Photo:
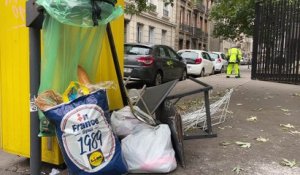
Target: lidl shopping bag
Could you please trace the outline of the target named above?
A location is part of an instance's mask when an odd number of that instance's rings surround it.
[[[106,118],[108,115],[108,106],[106,92],[105,90],[99,90],[89,94],[83,95],[67,103],[63,103],[43,112],[49,121],[55,124],[57,137],[67,166],[69,170],[70,174],[83,175],[91,175],[89,174],[98,175],[120,175],[127,172],[127,166],[122,156],[121,151],[120,143],[113,133],[111,128]]]

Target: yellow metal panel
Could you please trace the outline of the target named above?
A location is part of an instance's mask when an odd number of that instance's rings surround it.
[[[0,34],[0,116],[0,145],[3,150],[10,153],[28,157],[30,156],[30,136],[29,132],[30,126],[29,119],[30,115],[29,110],[29,47],[28,30],[25,26],[25,0],[0,0],[0,17],[1,21]],[[98,80],[112,80],[117,83],[116,75],[113,67],[113,63],[107,38],[105,38],[103,44],[100,64],[100,68],[97,74],[100,75]],[[49,163],[57,164],[61,164],[63,161],[57,142],[56,138],[52,137],[53,138],[42,138],[42,160]],[[122,70],[123,70],[123,65],[124,19],[122,17],[112,23],[112,28],[114,36],[117,52]],[[114,109],[122,107],[119,89],[109,91],[110,108]],[[118,3],[124,6],[124,1],[122,0]]]
[[[104,81],[109,80],[114,80],[117,86],[118,85],[116,73],[115,72],[113,60],[108,39],[106,36],[103,41],[102,52],[101,50],[100,61],[100,68],[97,74],[100,75],[100,79]],[[116,48],[119,62],[120,64],[121,72],[123,72],[124,58],[124,20],[123,16],[119,18],[111,23],[111,26],[115,43]],[[121,98],[120,89],[118,88],[119,89],[114,89],[108,90],[109,104],[111,110],[121,108],[123,104]],[[123,2],[122,5],[124,5]]]
[[[29,156],[29,105],[29,76],[28,44],[28,31],[24,24],[25,24],[25,1],[4,0],[0,2],[0,10],[2,14],[1,19],[1,61],[1,112],[2,146],[5,151],[25,156]]]

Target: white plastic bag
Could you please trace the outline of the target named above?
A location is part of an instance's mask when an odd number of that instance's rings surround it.
[[[148,127],[148,125],[140,121],[136,118],[134,116],[131,111],[129,106],[126,106],[118,111],[114,111],[111,116],[111,122],[112,128],[114,132],[118,137],[123,138],[132,133],[133,133],[134,130],[141,125],[142,125],[143,128]]]
[[[148,127],[140,130],[136,130],[133,134],[128,135],[127,137],[122,140],[122,151],[125,159],[128,165],[128,169],[130,173],[167,173],[172,171],[176,169],[177,165],[175,157],[175,153],[172,146],[171,139],[171,133],[168,125],[162,124],[155,127]]]

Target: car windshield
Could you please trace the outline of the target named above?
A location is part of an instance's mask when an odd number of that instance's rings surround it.
[[[179,55],[184,58],[187,59],[193,59],[193,60],[197,58],[198,58],[198,53],[190,51],[186,51],[184,52],[180,52]]]
[[[149,55],[151,51],[151,48],[145,46],[135,45],[125,45],[125,54],[132,55]]]
[[[218,54],[213,53],[209,53],[210,56],[213,61],[218,58],[219,58]]]

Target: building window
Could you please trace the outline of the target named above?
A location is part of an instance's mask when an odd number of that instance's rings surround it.
[[[186,49],[190,49],[190,41],[188,40],[186,40]]]
[[[198,18],[197,14],[194,14],[194,27],[198,27]]]
[[[166,40],[167,31],[166,30],[162,30],[162,33],[161,44],[166,44],[167,43]]]
[[[127,36],[129,32],[128,29],[129,31],[129,21],[127,20],[125,20],[124,25],[124,41],[127,42],[128,42],[128,36]]]
[[[203,31],[203,17],[200,17],[200,27]]]
[[[187,18],[187,25],[189,25],[190,27],[191,23],[191,11],[188,11]]]
[[[168,6],[165,2],[164,4],[163,11],[163,15],[164,17],[168,17],[169,15],[168,7],[166,6]]]
[[[207,20],[205,20],[205,23],[204,30],[206,34],[208,31],[208,25]]]
[[[180,9],[180,24],[184,24],[184,9],[182,6]]]
[[[152,44],[154,43],[154,27],[149,26],[149,33],[148,38],[148,42]]]
[[[138,39],[136,39],[138,43],[141,43],[142,41],[142,36],[143,32],[142,34],[143,26],[143,25],[139,23],[137,25],[137,35],[136,33],[137,38]]]

